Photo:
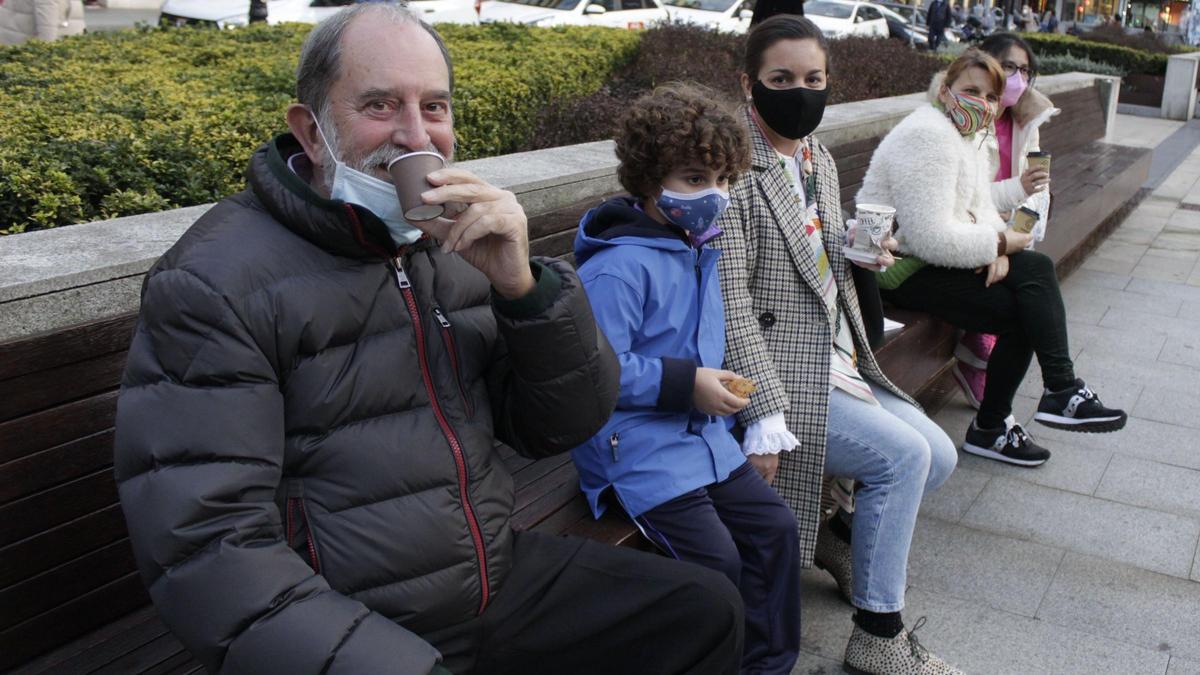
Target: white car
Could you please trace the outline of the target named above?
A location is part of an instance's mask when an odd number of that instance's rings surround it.
[[[725,32],[742,33],[746,32],[753,16],[753,0],[664,0],[672,21],[693,24]]]
[[[248,25],[250,0],[166,0],[161,9],[161,19],[170,25],[215,25],[222,28]],[[344,6],[354,4],[354,0],[267,0],[268,24],[294,22],[315,24],[338,11]],[[449,21],[471,23],[475,22],[474,0],[411,0],[407,5],[429,23]]]
[[[634,29],[645,29],[655,23],[667,21],[669,17],[667,11],[655,0],[484,0],[479,17],[482,23],[503,22],[542,26],[577,25],[587,25]]]
[[[862,36],[886,38],[889,34],[887,23],[879,9],[867,3],[842,0],[810,0],[804,4],[805,17],[812,21],[827,37],[834,38],[850,36]]]

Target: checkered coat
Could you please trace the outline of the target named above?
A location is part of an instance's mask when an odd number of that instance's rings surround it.
[[[714,242],[723,252],[718,265],[726,312],[726,367],[759,385],[748,406],[738,416],[744,426],[783,410],[789,428],[802,445],[782,455],[775,488],[794,510],[799,527],[802,559],[810,565],[816,541],[825,450],[832,347],[834,336],[820,293],[818,273],[803,228],[803,209],[774,150],[747,112],[752,148],[752,170],[740,177],[731,190],[731,204],[719,221],[724,234]],[[818,210],[823,225],[825,247],[835,275],[843,311],[852,323],[860,374],[907,400],[911,400],[884,376],[868,344],[851,273],[843,253],[844,228],[841,214],[839,181],[835,164],[825,147],[811,138]]]

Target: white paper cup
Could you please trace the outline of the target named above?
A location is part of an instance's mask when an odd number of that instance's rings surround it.
[[[863,262],[873,263],[884,251],[882,244],[891,234],[896,212],[894,207],[876,204],[856,204],[856,223],[853,246],[845,251],[847,257]]]

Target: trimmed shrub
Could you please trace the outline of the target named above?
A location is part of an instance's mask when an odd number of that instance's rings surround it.
[[[1148,52],[1123,46],[1090,41],[1067,35],[1035,33],[1022,34],[1039,56],[1072,55],[1096,62],[1108,64],[1128,73],[1155,75],[1165,75],[1168,55]]]
[[[628,102],[664,83],[683,80],[695,81],[725,95],[730,103],[740,102],[743,97],[739,81],[745,36],[716,32],[684,24],[667,24],[645,31],[637,57],[618,73],[615,79],[596,93],[573,102],[563,102],[545,107],[538,116],[537,130],[522,148],[528,150],[611,138],[616,131],[616,121]],[[925,91],[935,71],[945,66],[926,52],[913,50],[898,40],[854,37],[830,41],[830,104]]]
[[[283,112],[294,97],[294,72],[300,46],[311,26],[294,24],[223,31],[200,29],[145,30],[89,34],[53,43],[33,42],[0,50],[0,234],[210,202],[242,189],[245,161],[262,142],[286,129]],[[512,152],[529,136],[544,100],[570,100],[593,93],[636,53],[639,36],[632,31],[577,27],[539,29],[508,25],[440,27],[456,64],[456,128],[461,159]]]
[[[1106,63],[1097,62],[1084,57],[1077,57],[1069,52],[1065,54],[1043,55],[1038,56],[1038,70],[1040,74],[1049,75],[1076,71],[1101,75],[1125,77],[1127,73],[1120,68]]]

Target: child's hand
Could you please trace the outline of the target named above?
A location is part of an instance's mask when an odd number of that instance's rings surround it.
[[[731,415],[745,408],[750,403],[749,399],[743,399],[731,393],[723,386],[724,382],[739,379],[738,375],[730,371],[700,367],[696,371],[693,395],[693,401],[696,408],[708,415],[721,416]]]

